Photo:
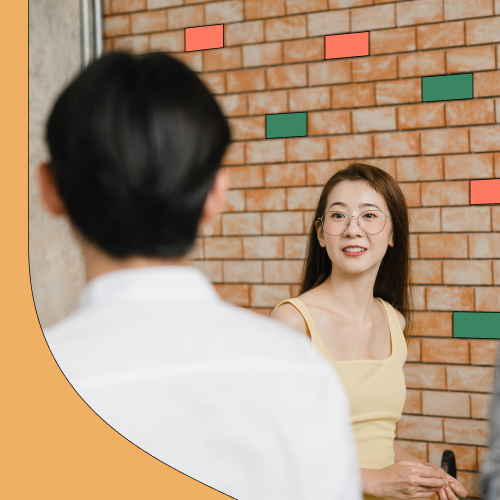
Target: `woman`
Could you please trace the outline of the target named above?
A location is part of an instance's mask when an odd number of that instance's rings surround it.
[[[433,498],[443,500],[458,500],[457,495],[466,496],[466,491],[461,484],[438,467],[422,461],[408,453],[394,443],[396,422],[401,416],[406,392],[403,368],[407,353],[404,332],[409,333],[411,324],[409,221],[405,199],[396,181],[383,170],[361,163],[353,163],[330,178],[322,192],[310,232],[299,297],[286,300],[277,305],[271,316],[310,336],[313,343],[334,366],[348,394],[362,477],[365,500],[377,497],[405,499],[412,498]],[[443,487],[443,478],[449,483]]]

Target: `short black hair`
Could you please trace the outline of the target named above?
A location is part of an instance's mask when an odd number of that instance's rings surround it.
[[[205,200],[212,186],[223,155],[230,141],[229,125],[216,101],[199,78],[180,61],[165,54],[153,53],[138,57],[115,51],[93,62],[70,83],[55,102],[47,123],[46,136],[56,183],[72,222],[87,240],[109,254],[119,258],[138,256],[175,258],[187,254],[194,243]]]

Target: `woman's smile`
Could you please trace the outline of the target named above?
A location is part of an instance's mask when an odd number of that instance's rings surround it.
[[[342,251],[345,255],[352,257],[361,255],[367,251],[367,249],[363,247],[354,245],[350,245],[343,248]]]

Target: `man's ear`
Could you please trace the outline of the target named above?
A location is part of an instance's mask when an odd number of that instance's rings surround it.
[[[229,183],[228,176],[225,168],[221,167],[217,173],[212,187],[207,196],[204,206],[202,216],[200,220],[200,224],[203,225],[209,224],[215,216],[222,212]]]
[[[52,215],[57,216],[63,215],[67,213],[67,211],[58,189],[55,179],[53,169],[50,163],[46,162],[39,165],[37,174],[41,197],[45,206]]]

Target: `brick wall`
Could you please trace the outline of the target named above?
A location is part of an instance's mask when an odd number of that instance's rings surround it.
[[[398,442],[420,457],[439,464],[443,449],[455,450],[461,479],[472,497],[478,497],[478,470],[486,455],[488,394],[491,390],[497,341],[452,339],[452,311],[500,311],[500,206],[469,206],[468,179],[500,177],[500,0],[231,0],[215,2],[192,0],[109,0],[105,2],[105,50],[162,51],[175,54],[203,76],[229,118],[235,139],[224,161],[228,169],[231,187],[223,215],[218,218],[213,237],[200,239],[193,256],[225,299],[267,315],[276,302],[295,294],[313,207],[324,183],[335,172],[357,158],[386,170],[398,180],[411,208],[416,325],[406,368],[408,392],[404,415],[397,430]],[[474,71],[474,100],[421,103],[421,77]],[[370,57],[324,61],[324,35],[370,30]],[[307,138],[265,140],[265,113],[309,111]],[[184,27],[225,23],[225,48],[184,54]]]

